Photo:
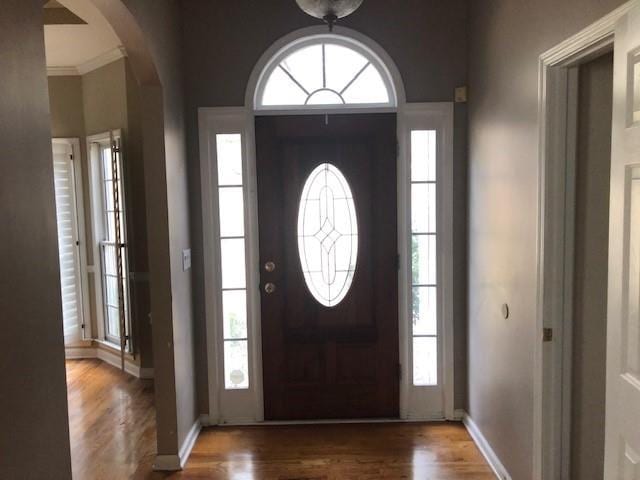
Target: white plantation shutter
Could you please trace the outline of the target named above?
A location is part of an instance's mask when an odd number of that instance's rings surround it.
[[[55,190],[59,253],[62,307],[65,344],[81,339],[82,307],[79,260],[77,215],[76,202],[74,168],[71,145],[64,143],[53,142],[53,155]]]

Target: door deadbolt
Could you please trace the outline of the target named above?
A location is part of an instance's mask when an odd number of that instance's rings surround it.
[[[270,282],[266,284],[265,285],[264,289],[267,294],[271,294],[275,292],[276,290],[276,285],[273,283]]]
[[[269,261],[265,263],[264,267],[265,271],[270,272],[271,272],[275,271],[276,267],[275,263],[273,261]]]

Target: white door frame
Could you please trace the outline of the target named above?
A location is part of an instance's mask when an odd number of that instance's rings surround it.
[[[539,133],[538,220],[538,279],[534,376],[534,448],[533,479],[538,480],[553,480],[568,477],[570,462],[570,430],[572,334],[575,185],[575,152],[577,137],[577,115],[578,65],[611,49],[615,41],[615,29],[617,24],[639,0],[634,0],[625,4],[577,34],[542,54],[539,60],[539,107],[540,129]],[[552,335],[552,341],[544,341],[545,330]]]
[[[90,318],[91,318],[90,310],[87,253],[84,202],[84,195],[82,165],[82,154],[80,146],[80,139],[71,137],[53,137],[52,143],[64,144],[68,145],[72,148],[76,209],[76,223],[78,231],[79,251],[79,262],[78,273],[81,290],[81,307],[80,320],[81,340],[90,340],[92,335]]]
[[[248,83],[244,107],[199,108],[199,128],[205,276],[205,303],[209,405],[208,424],[233,423],[255,423],[263,421],[262,360],[259,278],[260,278],[255,147],[254,129],[256,115],[373,113],[397,112],[399,150],[398,155],[398,243],[400,259],[399,282],[399,312],[400,362],[403,370],[400,385],[400,419],[415,420],[454,419],[453,333],[453,229],[452,216],[453,194],[453,103],[407,104],[401,77],[393,61],[378,44],[358,32],[338,26],[334,32],[362,44],[381,59],[393,84],[397,107],[351,108],[334,109],[254,110],[255,94],[262,72],[271,60],[288,45],[313,35],[326,34],[326,27],[319,26],[297,30],[277,41],[263,55],[256,65]],[[438,267],[441,347],[439,363],[441,367],[442,411],[433,414],[415,405],[429,396],[411,394],[412,390],[421,389],[410,384],[410,348],[411,334],[408,328],[411,288],[407,281],[410,276],[409,253],[410,221],[409,198],[410,132],[412,128],[438,130],[438,202],[439,218]],[[233,400],[224,392],[221,368],[223,359],[220,314],[219,258],[217,185],[215,136],[220,133],[241,133],[243,138],[243,173],[246,179],[245,200],[248,314],[250,389],[243,392],[232,390]],[[234,411],[231,415],[221,411],[221,406]]]

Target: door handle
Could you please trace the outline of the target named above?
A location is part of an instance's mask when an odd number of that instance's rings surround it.
[[[267,294],[273,294],[276,290],[276,286],[274,283],[268,282],[270,283],[266,283],[264,289]]]

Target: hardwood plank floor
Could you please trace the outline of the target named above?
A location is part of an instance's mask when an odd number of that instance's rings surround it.
[[[151,467],[155,450],[155,410],[153,406],[153,392],[150,382],[137,379],[97,360],[67,361],[73,473],[76,480],[165,479],[264,480],[363,480],[386,479],[455,480],[495,480],[494,475],[463,426],[456,423],[420,423],[340,424],[209,428],[202,431],[184,471],[171,474],[153,472]]]
[[[73,479],[79,480],[116,480],[132,478],[149,473],[156,450],[155,412],[152,381],[138,379],[99,360],[67,360],[66,364]]]
[[[175,478],[206,478],[244,480],[264,479],[283,480],[340,480],[409,479],[452,480],[456,479],[494,480],[495,477],[463,426],[456,423],[390,423],[386,424],[340,424],[285,426],[236,427],[203,429],[184,472]]]

